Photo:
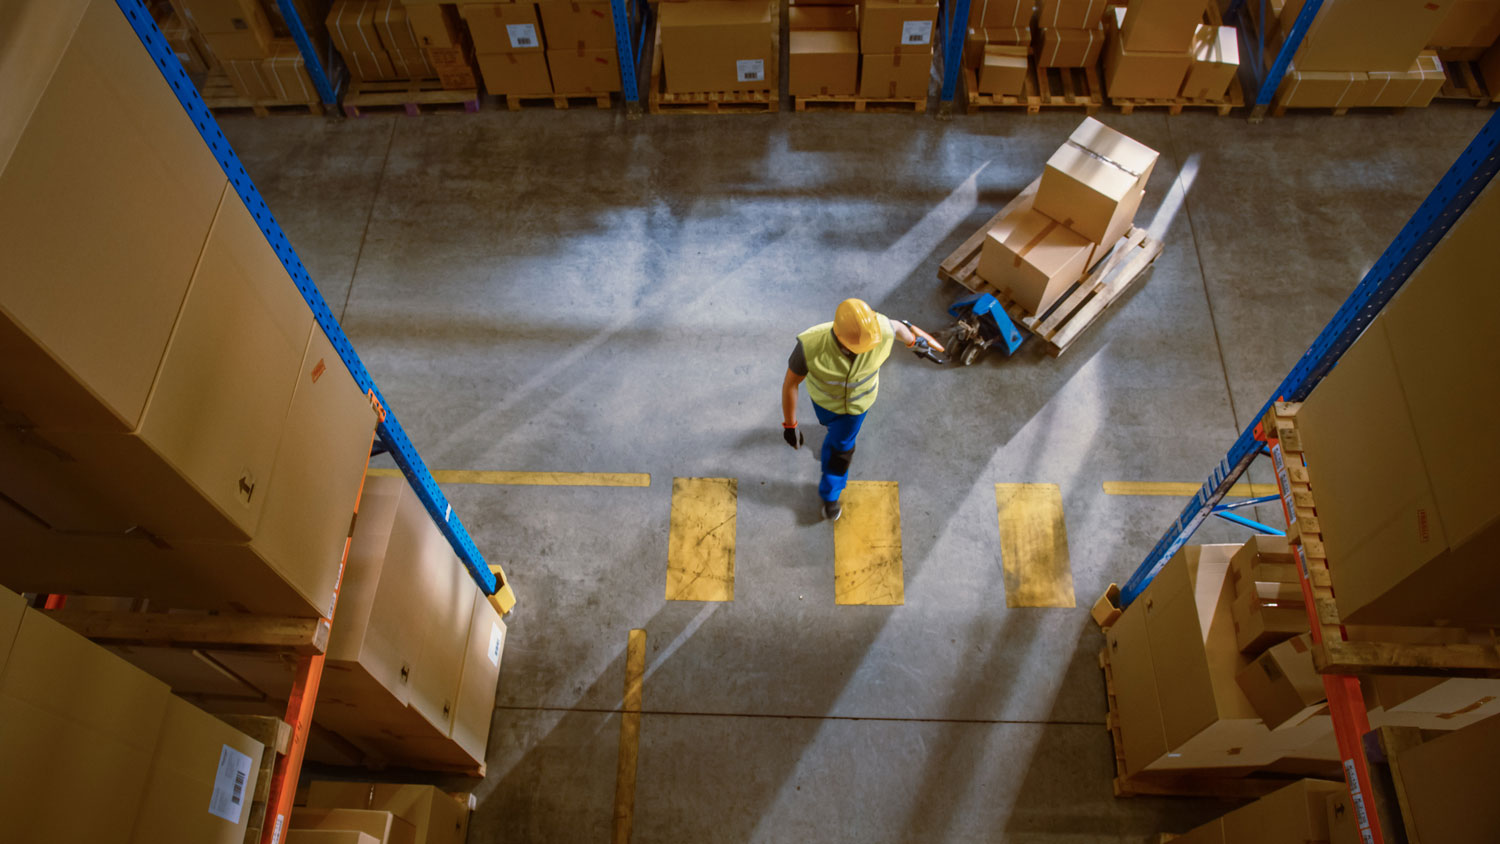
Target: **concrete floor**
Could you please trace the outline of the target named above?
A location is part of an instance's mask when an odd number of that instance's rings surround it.
[[[959,372],[897,354],[860,443],[854,477],[900,481],[906,593],[904,607],[834,606],[831,527],[816,520],[816,462],[781,443],[778,394],[793,336],[851,294],[934,330],[961,289],[935,279],[936,264],[1034,176],[1082,115],[993,113],[941,122],[929,116],[807,115],[643,118],[587,110],[420,117],[225,119],[224,128],[431,467],[651,473],[649,489],[456,486],[447,490],[485,554],[507,566],[520,600],[512,621],[473,843],[605,841],[611,830],[625,642],[631,627],[649,631],[634,838],[637,842],[878,841],[1140,842],[1153,832],[1181,832],[1227,807],[1203,802],[1113,798],[1096,630],[1086,609],[1109,582],[1126,578],[1183,504],[1177,499],[1102,495],[1103,480],[1200,481],[1488,115],[1472,108],[1438,107],[1401,114],[1297,115],[1256,125],[1207,113],[1103,115],[1103,120],[1162,152],[1140,217],[1163,232],[1167,248],[1149,275],[1066,355],[1052,360],[1032,341],[1018,355]],[[1078,609],[1006,609],[993,483],[1056,482],[1063,493]],[[672,477],[739,478],[737,598],[728,604],[663,601]],[[1198,539],[1224,542],[1244,533],[1212,525]]]

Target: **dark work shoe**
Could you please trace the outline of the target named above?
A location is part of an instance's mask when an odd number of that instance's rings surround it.
[[[840,518],[842,510],[840,502],[836,501],[827,501],[823,502],[823,514],[826,519],[836,521]]]

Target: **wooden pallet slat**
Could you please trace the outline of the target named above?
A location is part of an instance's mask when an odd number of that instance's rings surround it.
[[[326,620],[237,614],[207,614],[58,609],[44,611],[51,618],[85,637],[104,645],[132,645],[197,649],[279,651],[306,655],[321,654],[326,650],[330,627]]]
[[[1243,89],[1239,79],[1234,78],[1224,96],[1219,98],[1178,98],[1144,99],[1108,97],[1110,104],[1120,109],[1122,114],[1131,114],[1137,108],[1167,108],[1170,115],[1177,115],[1187,108],[1214,108],[1219,116],[1226,116],[1236,109],[1244,107],[1245,101]]]
[[[204,79],[200,92],[205,104],[211,111],[221,115],[248,111],[260,117],[276,115],[321,115],[325,112],[321,101],[298,102],[277,100],[264,100],[245,97],[234,89],[226,73],[220,69],[209,73]]]
[[[592,105],[600,109],[610,109],[613,105],[613,92],[601,92],[563,93],[559,92],[550,94],[520,95],[507,94],[499,96],[509,111],[518,111],[527,107],[551,107],[562,110],[578,107],[586,108]]]
[[[1444,84],[1436,95],[1437,99],[1472,101],[1476,107],[1487,107],[1493,103],[1492,92],[1488,91],[1481,77],[1476,71],[1476,63],[1469,61],[1446,61],[1442,62],[1445,75]]]
[[[978,94],[976,70],[965,68],[963,74],[967,111],[999,109],[1025,108],[1029,114],[1038,114],[1041,109],[1058,107],[1075,108],[1082,107],[1090,116],[1104,106],[1103,90],[1096,67],[1072,68],[1038,68],[1034,60],[1028,61],[1028,70],[1021,94]],[[1052,78],[1055,74],[1057,80],[1055,86]]]
[[[880,98],[853,96],[822,95],[816,96],[794,96],[792,98],[795,111],[844,111],[858,113],[925,113],[929,99],[925,96],[919,98]]]
[[[480,104],[477,89],[444,89],[437,78],[415,80],[395,80],[351,83],[343,99],[343,108],[348,117],[358,117],[370,112],[401,110],[412,116],[427,112],[457,108],[466,113],[478,113]]]

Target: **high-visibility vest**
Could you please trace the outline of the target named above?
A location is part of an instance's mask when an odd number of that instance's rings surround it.
[[[806,380],[810,397],[817,405],[835,413],[857,415],[868,411],[878,397],[879,369],[889,356],[893,346],[894,336],[890,320],[883,315],[877,314],[880,323],[882,338],[878,345],[866,352],[851,358],[844,353],[833,334],[833,322],[816,325],[798,335],[809,371]]]

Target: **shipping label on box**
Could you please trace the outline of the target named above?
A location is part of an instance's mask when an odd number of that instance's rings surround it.
[[[861,52],[869,54],[931,53],[932,33],[938,16],[938,6],[934,4],[903,2],[896,0],[867,0],[860,8],[860,36]]]

